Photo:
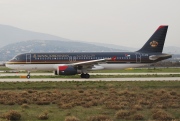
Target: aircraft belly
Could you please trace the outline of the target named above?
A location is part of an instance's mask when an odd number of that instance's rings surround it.
[[[143,64],[139,63],[137,64],[138,63],[134,64],[126,63],[128,64],[122,63],[124,64],[98,64],[103,67],[105,68],[103,69],[120,69],[131,68],[143,66],[148,64]]]
[[[13,69],[20,70],[29,70],[27,71],[36,70],[54,70],[53,65],[55,64],[6,64],[6,67]]]
[[[52,71],[56,69],[56,68],[59,64],[58,65],[54,64],[6,64],[6,67],[13,69],[20,70],[29,70],[27,71],[36,70],[47,70],[51,71],[52,69]],[[128,64],[122,63],[124,64],[102,64],[96,65],[91,69],[89,70],[95,70],[110,69],[119,69],[130,68],[137,67],[145,65],[148,65],[146,64],[137,63],[133,64],[127,63]]]

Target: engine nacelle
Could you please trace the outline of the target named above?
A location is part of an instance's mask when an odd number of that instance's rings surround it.
[[[57,75],[73,75],[78,74],[78,73],[77,69],[72,66],[71,66],[61,65],[63,66],[58,66],[57,69]]]

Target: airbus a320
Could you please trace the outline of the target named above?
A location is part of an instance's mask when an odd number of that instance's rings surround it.
[[[133,67],[137,67],[151,63],[153,63],[166,59],[173,57],[169,54],[162,53],[168,27],[167,25],[162,25],[158,27],[158,28],[144,45],[142,48],[137,51],[133,52],[72,52],[66,53],[68,52],[60,53],[26,53],[17,55],[12,59],[4,64],[9,68],[19,70],[24,70],[28,71],[27,78],[30,78],[30,71],[35,70],[49,70],[54,71],[55,76],[56,75],[71,75],[80,74],[81,79],[82,78],[90,78],[90,75],[87,73],[91,70],[112,69],[121,69]]]

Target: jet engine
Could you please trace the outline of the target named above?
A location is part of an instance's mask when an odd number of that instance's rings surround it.
[[[57,75],[73,75],[78,74],[78,71],[75,67],[71,66],[61,65],[63,66],[58,66],[57,69],[58,70],[54,72],[56,76]]]

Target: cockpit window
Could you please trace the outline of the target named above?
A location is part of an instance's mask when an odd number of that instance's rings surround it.
[[[13,60],[19,60],[19,57],[16,56],[11,59]]]
[[[18,56],[17,58],[16,56],[16,60],[19,60]]]
[[[11,59],[13,60],[17,60],[17,58],[15,57],[13,58]]]

